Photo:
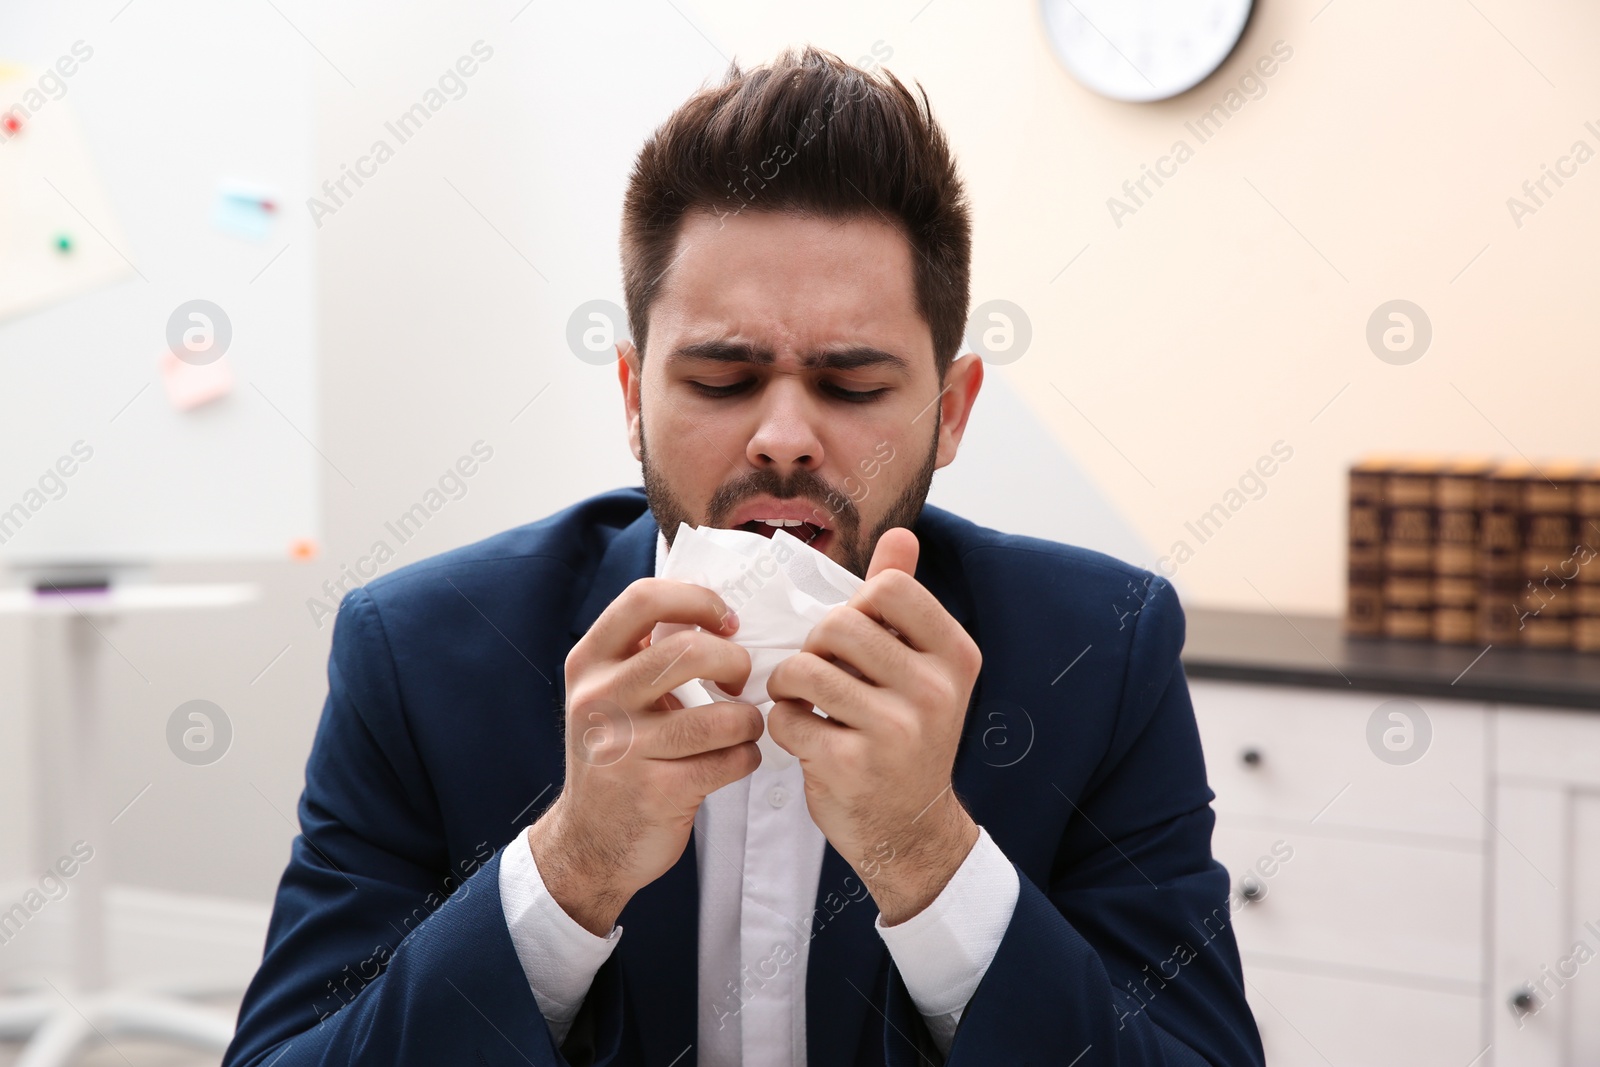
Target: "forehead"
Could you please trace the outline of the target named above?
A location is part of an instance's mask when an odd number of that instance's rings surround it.
[[[651,347],[669,352],[682,344],[736,336],[780,351],[789,348],[807,350],[844,344],[870,345],[903,355],[913,366],[932,363],[931,333],[917,309],[913,276],[914,249],[900,230],[873,217],[838,219],[745,210],[739,214],[690,213],[681,225],[678,244],[650,316]]]

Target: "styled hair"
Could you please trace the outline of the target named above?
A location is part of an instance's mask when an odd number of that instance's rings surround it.
[[[649,311],[675,255],[682,219],[693,209],[727,215],[747,210],[836,219],[874,218],[896,227],[911,244],[917,310],[929,327],[940,383],[962,344],[970,296],[971,231],[970,208],[948,144],[919,82],[920,101],[887,69],[879,76],[808,45],[801,50],[787,49],[769,65],[742,71],[734,60],[720,86],[701,89],[680,106],[645,142],[637,157],[625,195],[620,239],[624,293],[632,338],[642,361],[646,347]]]

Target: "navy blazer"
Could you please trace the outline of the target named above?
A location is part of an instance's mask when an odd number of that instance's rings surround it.
[[[306,768],[300,823],[276,897],[262,963],[245,996],[224,1067],[319,1064],[691,1067],[696,1061],[698,883],[693,841],[673,868],[627,903],[620,943],[599,972],[563,1046],[556,1047],[512,945],[498,893],[499,852],[552,803],[563,782],[564,660],[605,607],[634,580],[653,574],[657,525],[640,487],[594,495],[549,517],[413,564],[350,591],[338,610],[328,670],[329,691]],[[928,505],[913,528],[922,546],[915,575],[974,638],[984,655],[954,767],[954,792],[1017,868],[1021,892],[1008,928],[954,1035],[949,1065],[1262,1064],[1264,1055],[1243,988],[1228,874],[1211,856],[1211,794],[1180,656],[1185,622],[1174,588],[1160,576],[1094,551],[988,529]],[[808,1062],[816,1067],[937,1064],[941,1059],[873,922],[878,908],[831,844],[819,875],[806,982]]]

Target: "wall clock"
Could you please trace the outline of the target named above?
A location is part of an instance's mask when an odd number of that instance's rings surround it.
[[[1194,87],[1221,66],[1236,46],[1250,18],[1253,0],[1040,0],[1045,28],[1059,59],[1076,80],[1095,92],[1118,101],[1146,102],[1169,98]]]

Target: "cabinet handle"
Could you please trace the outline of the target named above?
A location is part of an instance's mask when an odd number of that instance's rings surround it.
[[[1264,888],[1261,883],[1252,877],[1247,877],[1241,881],[1239,891],[1242,898],[1248,902],[1254,902],[1264,897]]]
[[[1538,998],[1533,988],[1527,984],[1513,990],[1507,1002],[1519,1016],[1533,1013],[1539,1006]]]
[[[1260,750],[1254,747],[1248,747],[1242,750],[1240,757],[1243,763],[1251,767],[1258,767],[1262,762],[1263,756]]]

